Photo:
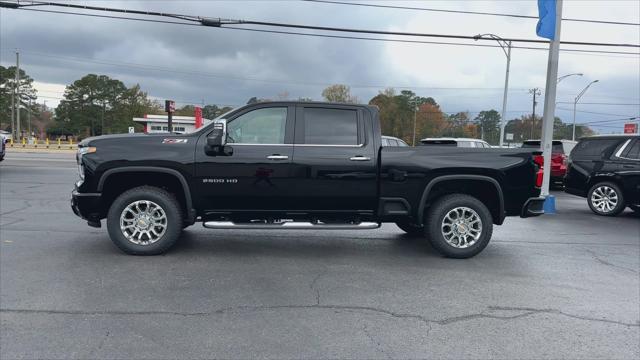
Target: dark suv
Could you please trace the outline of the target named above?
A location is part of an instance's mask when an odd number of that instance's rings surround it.
[[[588,204],[592,211],[598,215],[615,216],[621,213],[626,206],[637,212],[640,211],[640,135],[607,135],[582,138],[571,152],[565,180],[565,192],[587,198]]]

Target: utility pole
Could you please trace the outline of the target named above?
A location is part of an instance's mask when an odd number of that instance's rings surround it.
[[[104,135],[104,125],[105,107],[105,102],[103,98],[102,111],[101,128],[101,135]]]
[[[16,104],[16,140],[19,140],[21,138],[20,119],[20,105],[21,101],[20,96],[20,89],[19,56],[19,52],[16,51],[16,69],[15,74]]]
[[[14,86],[11,90],[11,125],[12,139],[16,139],[15,133],[16,135],[15,116],[15,83]]]
[[[27,138],[30,139],[31,137],[31,120],[32,104],[32,100],[30,97],[29,101],[28,116],[28,134]]]
[[[417,115],[417,100],[414,99],[414,114],[413,133],[413,137],[412,146],[415,146],[416,137],[416,133]]]
[[[530,139],[534,139],[535,115],[535,111],[537,103],[536,100],[536,96],[542,95],[541,94],[541,92],[539,88],[529,89],[529,93],[533,95],[532,114],[532,121]]]

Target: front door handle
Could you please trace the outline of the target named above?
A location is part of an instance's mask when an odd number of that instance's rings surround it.
[[[266,157],[268,158],[266,159],[273,160],[287,160],[289,157],[285,155],[270,155]]]
[[[358,156],[350,157],[349,160],[352,161],[368,161],[372,159],[369,157],[367,157],[359,155]]]

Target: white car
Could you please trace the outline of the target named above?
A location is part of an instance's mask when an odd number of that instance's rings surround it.
[[[421,145],[434,146],[453,146],[457,147],[478,148],[491,148],[491,145],[485,141],[480,139],[466,138],[452,138],[445,137],[441,138],[426,138],[420,140]]]

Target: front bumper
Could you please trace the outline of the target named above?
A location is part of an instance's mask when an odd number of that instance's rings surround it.
[[[520,216],[523,218],[539,216],[544,214],[544,207],[545,197],[541,196],[540,197],[530,198],[526,201],[522,209]]]
[[[71,207],[74,213],[81,218],[87,220],[88,224],[94,226],[99,226],[102,213],[102,206],[101,193],[81,193],[76,190],[72,190]]]

